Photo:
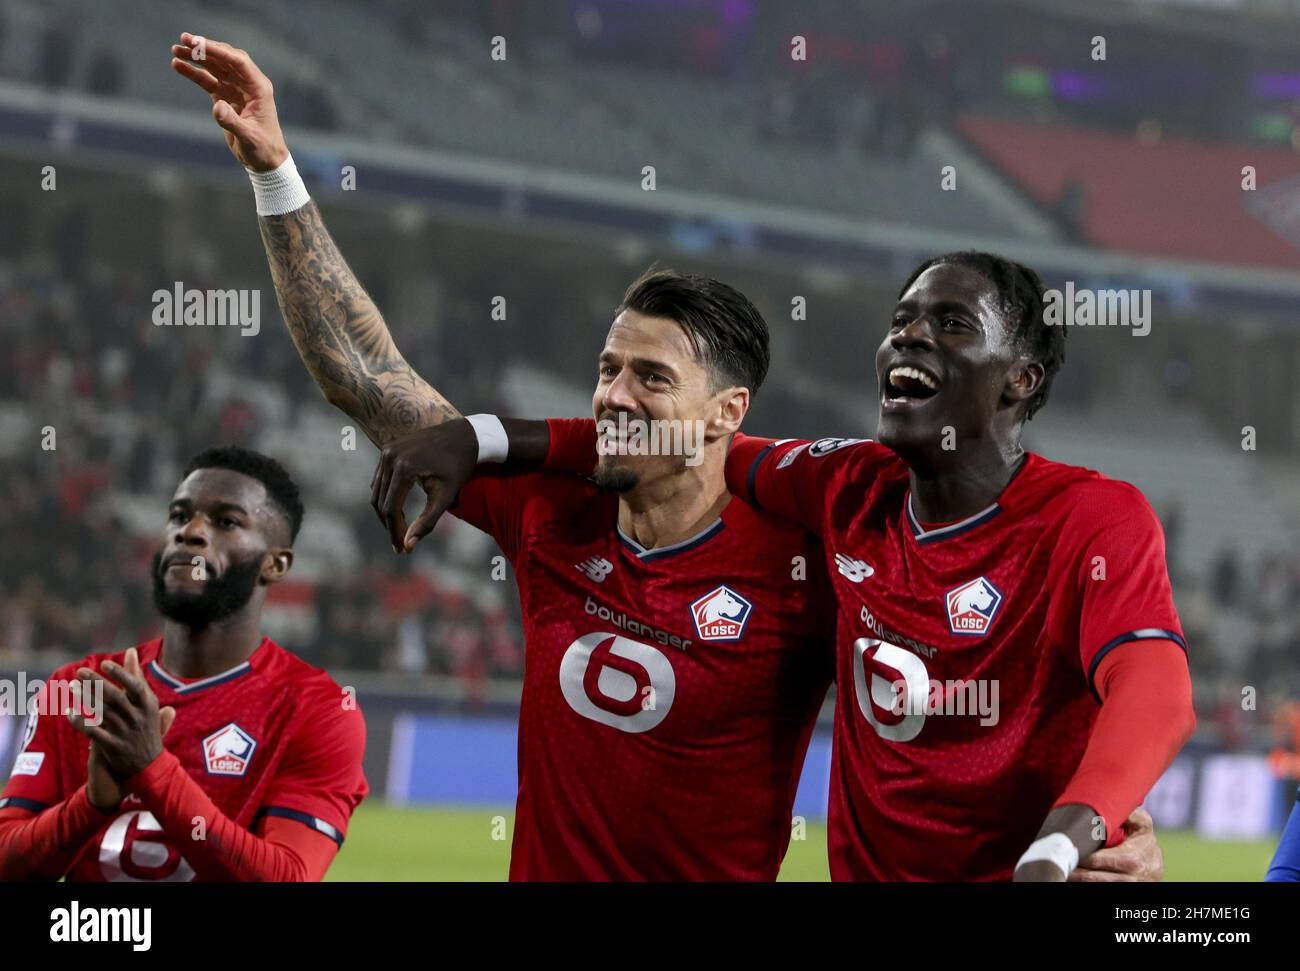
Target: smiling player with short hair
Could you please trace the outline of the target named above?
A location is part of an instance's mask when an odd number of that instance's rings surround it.
[[[792,807],[805,751],[832,677],[832,610],[818,546],[805,529],[760,514],[727,493],[723,470],[727,445],[769,366],[767,324],[745,295],[716,280],[659,269],[632,284],[599,352],[592,415],[690,425],[693,453],[610,455],[602,464],[602,487],[562,474],[482,475],[460,493],[456,515],[493,536],[515,567],[525,626],[525,673],[520,707],[519,778],[509,877],[518,880],[774,880],[791,836]],[[233,153],[251,171],[261,230],[285,323],[308,369],[324,393],[382,447],[419,428],[459,417],[455,408],[416,374],[398,351],[376,306],[352,274],[294,170],[275,116],[271,84],[244,51],[208,39],[200,62],[198,39],[187,33],[173,49],[173,68],[208,92]],[[801,561],[810,578],[792,592],[784,588]],[[376,478],[375,504],[402,503]]]

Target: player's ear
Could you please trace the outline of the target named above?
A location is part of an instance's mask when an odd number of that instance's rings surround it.
[[[1019,357],[1014,362],[1009,372],[1003,395],[1004,400],[1012,404],[1020,404],[1032,397],[1040,388],[1045,376],[1045,371],[1041,363],[1026,357]]]
[[[718,393],[718,411],[706,430],[709,440],[728,437],[738,431],[748,410],[750,402],[750,390],[743,387],[730,387]]]
[[[292,549],[286,548],[273,548],[268,550],[264,560],[260,578],[261,582],[267,585],[277,583],[285,577],[291,568],[294,557]]]

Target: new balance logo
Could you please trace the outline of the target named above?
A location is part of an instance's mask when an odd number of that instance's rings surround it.
[[[874,568],[862,560],[858,560],[841,553],[836,553],[835,559],[839,573],[847,578],[850,582],[859,583],[874,574]]]
[[[588,578],[597,583],[601,583],[613,571],[613,565],[609,560],[593,556],[574,567],[585,574]]]

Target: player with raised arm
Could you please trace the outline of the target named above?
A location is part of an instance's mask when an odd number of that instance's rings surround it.
[[[166,620],[163,636],[119,653],[94,655],[56,670],[35,701],[20,754],[0,800],[0,880],[68,878],[77,881],[317,881],[323,877],[343,840],[350,814],[368,791],[362,770],[365,733],[361,711],[326,673],[309,666],[259,632],[266,591],[288,573],[303,512],[296,485],[278,462],[242,448],[208,449],[192,459],[168,507],[162,539],[151,565],[154,603]],[[104,693],[99,711],[50,709],[73,678]]]
[[[628,289],[600,356],[593,414],[701,428],[695,453],[604,457],[595,484],[560,474],[481,474],[457,493],[456,514],[492,534],[515,565],[525,623],[527,660],[520,714],[520,784],[510,873],[514,879],[772,879],[790,837],[790,811],[808,737],[829,683],[833,616],[820,550],[804,528],[762,515],[728,496],[722,474],[728,445],[768,367],[766,324],[747,298],[718,281],[663,272],[647,274]],[[356,419],[373,442],[395,448],[415,428],[436,432],[458,413],[404,363],[375,308],[332,243],[294,168],[276,121],[270,84],[243,51],[186,33],[173,49],[173,68],[208,91],[232,152],[251,172],[263,236],[283,314],[297,348],[327,399]],[[398,508],[413,482],[398,461],[377,470],[371,499],[378,510]],[[1159,869],[1159,852],[1147,828],[1129,851],[1134,863],[1100,862],[1148,877]],[[470,468],[503,440],[501,424],[484,416],[463,460]],[[403,543],[401,516],[388,517],[395,549]]]
[[[255,187],[260,228],[283,317],[301,357],[329,402],[355,418],[376,445],[460,414],[412,370],[396,348],[376,306],[347,266],[298,176],[278,122],[271,83],[243,50],[186,32],[172,49],[172,68],[207,92],[213,103],[212,112],[234,157],[246,168]]]
[[[738,437],[727,460],[731,492],[819,533],[838,600],[837,709],[829,820],[832,876],[839,879],[1066,879],[1088,852],[1121,839],[1121,822],[1140,801],[1195,728],[1184,642],[1172,601],[1159,523],[1134,487],[1023,451],[1022,424],[1041,406],[1064,356],[1064,331],[1043,322],[1043,286],[1032,270],[988,254],[956,253],[925,262],[905,283],[875,362],[880,389],[879,440],[780,441]],[[392,503],[380,510],[408,548],[430,529],[470,473],[464,463],[475,431],[457,422],[386,447],[381,475],[423,482],[431,498],[409,529]],[[590,420],[505,421],[512,463],[589,472],[596,458],[597,430]]]
[[[768,365],[766,324],[745,297],[716,281],[659,273],[635,286],[604,347],[593,405],[596,413],[669,421],[701,431],[692,453],[647,456],[609,465],[608,490],[565,474],[483,475],[461,492],[457,515],[494,536],[515,567],[525,622],[526,663],[519,726],[519,789],[510,867],[511,879],[774,879],[791,835],[792,806],[806,747],[833,674],[833,612],[818,547],[806,530],[765,517],[728,495],[723,474],[727,440],[738,426]],[[173,67],[208,91],[235,155],[254,173],[260,224],[283,315],[300,354],[329,400],[352,416],[377,445],[458,413],[402,362],[376,309],[352,275],[300,185],[287,175],[288,153],[275,121],[270,85],[244,53],[208,39],[203,62],[192,61],[199,39],[184,34]],[[809,565],[814,576],[791,593],[788,579]]]

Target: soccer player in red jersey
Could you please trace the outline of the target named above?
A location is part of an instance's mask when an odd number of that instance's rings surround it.
[[[651,273],[630,287],[601,354],[593,414],[702,426],[694,455],[605,456],[593,484],[554,474],[481,474],[459,492],[456,514],[492,534],[514,564],[523,605],[527,659],[520,718],[520,786],[510,876],[515,879],[772,879],[789,840],[791,804],[812,724],[830,680],[834,613],[820,551],[802,526],[782,523],[728,497],[723,474],[727,446],[768,366],[766,325],[747,298],[715,280]],[[345,263],[295,171],[276,119],[270,83],[243,51],[183,34],[172,67],[210,93],[215,118],[254,183],[261,230],[285,322],[304,362],[329,401],[351,416],[386,455],[374,481],[372,501],[388,522],[395,549],[404,545],[402,502],[414,481],[403,465],[404,436],[459,418],[459,412],[413,371],[398,351],[379,312]],[[463,463],[472,470],[478,447]]]
[[[519,728],[519,788],[509,876],[518,880],[774,879],[791,836],[791,810],[808,741],[833,675],[833,605],[818,546],[807,530],[759,513],[728,495],[723,472],[727,447],[768,367],[767,324],[744,296],[717,281],[658,272],[634,285],[604,347],[593,411],[673,422],[700,435],[674,453],[611,459],[603,465],[601,486],[564,474],[482,475],[461,491],[456,515],[492,534],[515,567],[525,622],[526,659]],[[184,34],[173,67],[209,91],[233,152],[254,174],[260,225],[285,321],[305,363],[330,400],[349,414],[377,444],[460,414],[411,370],[398,353],[378,311],[353,277],[300,184],[284,178],[291,161],[275,120],[270,85],[244,53],[209,39],[203,62],[192,60],[198,39]],[[789,588],[812,565],[811,579]]]
[[[745,443],[728,458],[728,482],[761,507],[816,530],[823,541],[839,604],[838,705],[829,820],[832,876],[843,879],[979,878],[1063,879],[1082,856],[1120,834],[1120,822],[1139,803],[1195,728],[1186,646],[1171,595],[1160,525],[1140,490],[1091,471],[1023,451],[1022,426],[1045,403],[1053,377],[1064,361],[1065,329],[1044,322],[1044,286],[1032,269],[989,254],[962,252],[927,260],[906,280],[874,362],[881,394],[877,442]],[[998,694],[997,716],[931,714],[934,695],[948,703],[972,682]],[[906,705],[890,705],[893,685],[905,685]]]
[[[519,789],[510,870],[511,879],[675,879],[774,880],[790,838],[793,800],[812,728],[832,679],[833,603],[817,562],[821,551],[806,530],[779,523],[725,494],[720,449],[708,482],[652,468],[650,462],[605,467],[598,480],[635,475],[639,481],[620,491],[555,473],[478,476],[462,489],[454,514],[491,534],[514,565],[525,627],[526,659],[519,723]],[[630,357],[655,346],[644,339],[651,327],[662,334],[654,353],[667,366],[665,322],[624,313],[606,345],[606,354]],[[603,378],[597,392],[607,409],[630,393],[639,378]],[[670,498],[668,490],[711,500],[699,517]],[[810,562],[814,568],[810,582],[790,583]],[[685,355],[673,368],[693,381]]]
[[[350,815],[368,791],[362,770],[365,735],[361,710],[326,673],[303,662],[259,632],[267,589],[288,574],[303,510],[295,483],[275,460],[241,448],[220,446],[194,457],[168,507],[167,524],[151,566],[155,606],[166,619],[164,635],[120,653],[94,655],[56,670],[34,701],[23,745],[0,801],[0,880],[67,878],[79,881],[321,880],[341,845]],[[75,678],[84,686],[81,704],[53,706]],[[102,702],[94,703],[96,682],[102,683]]]
[[[1023,451],[1020,429],[1042,404],[1064,357],[1064,330],[1043,322],[1043,286],[1032,270],[992,255],[966,252],[927,261],[908,278],[875,360],[881,391],[878,440],[773,441],[740,436],[727,457],[727,479],[732,492],[820,535],[838,601],[837,706],[829,817],[830,863],[835,879],[1066,879],[1083,855],[1121,840],[1122,824],[1195,728],[1183,634],[1172,602],[1160,525],[1140,491],[1125,483]],[[405,476],[423,478],[431,503],[406,537],[408,546],[429,528],[467,473],[454,437],[473,433],[450,425],[394,446]],[[589,472],[596,452],[596,425],[590,421],[509,422],[511,461]]]

